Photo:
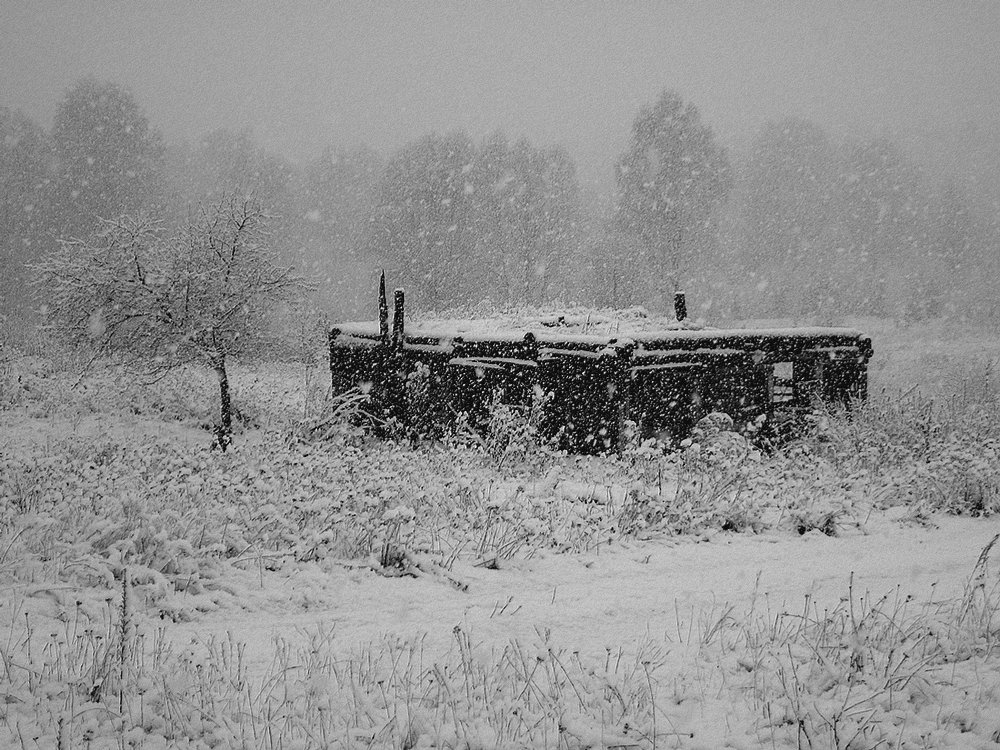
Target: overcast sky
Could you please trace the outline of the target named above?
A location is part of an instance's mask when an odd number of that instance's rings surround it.
[[[562,143],[572,152],[587,182],[609,183],[611,164],[624,145],[635,110],[669,87],[694,103],[725,144],[741,148],[764,121],[791,115],[809,118],[837,133],[889,134],[933,164],[948,159],[965,172],[1000,165],[995,149],[1000,139],[1000,2],[678,2],[321,2],[317,0],[229,1],[0,0],[0,104],[21,109],[48,127],[62,93],[85,75],[126,83],[167,140],[193,140],[213,128],[249,129],[263,145],[298,161],[317,156],[325,146],[367,144],[385,151],[432,131],[463,129],[477,138],[499,128],[512,137],[525,135],[538,145]]]

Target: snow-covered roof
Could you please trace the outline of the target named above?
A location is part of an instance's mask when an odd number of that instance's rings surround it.
[[[640,307],[625,310],[535,314],[529,313],[507,313],[484,318],[425,317],[405,321],[404,330],[407,339],[481,341],[524,341],[528,334],[540,343],[558,343],[596,346],[633,341],[639,344],[662,340],[692,341],[724,338],[835,337],[858,339],[865,335],[855,328],[825,327],[714,328],[671,318],[652,316]],[[338,323],[333,327],[343,335],[372,339],[379,336],[379,325],[377,321]]]

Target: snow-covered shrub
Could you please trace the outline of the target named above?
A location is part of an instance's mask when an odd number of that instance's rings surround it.
[[[207,450],[207,443],[110,429],[98,438],[72,434],[5,454],[0,463],[0,540],[15,539],[6,558],[24,555],[19,575],[41,570],[58,580],[97,586],[116,579],[125,565],[152,571],[136,591],[172,616],[185,616],[170,598],[182,591],[200,594],[218,575],[219,564],[263,571],[293,564],[332,559],[364,560],[422,554],[448,566],[462,553],[484,560],[532,555],[538,550],[585,551],[628,536],[758,530],[768,525],[796,531],[836,532],[863,519],[873,505],[908,503],[915,507],[967,513],[993,513],[1000,485],[995,404],[878,402],[844,414],[820,414],[809,436],[774,453],[764,455],[724,424],[703,423],[682,450],[665,453],[659,445],[634,446],[619,457],[568,457],[538,444],[533,415],[497,404],[488,441],[456,440],[417,445],[365,440],[345,415],[363,409],[364,394],[333,404],[311,421],[302,419],[301,369],[276,364],[234,369],[234,385],[262,416],[265,426],[223,455]],[[108,372],[74,386],[49,364],[25,358],[18,371],[37,372],[35,402],[59,414],[70,408],[103,418],[195,421],[198,395],[183,372],[144,387],[113,383]],[[413,521],[401,527],[386,516],[399,507],[412,509]]]
[[[420,639],[387,638],[350,651],[333,647],[329,633],[312,632],[303,643],[276,641],[272,666],[261,676],[250,675],[241,645],[232,639],[210,640],[173,653],[116,620],[107,622],[103,646],[93,650],[79,639],[51,642],[39,671],[15,670],[5,701],[0,703],[0,739],[17,741],[19,735],[46,747],[85,745],[95,748],[130,746],[154,747],[287,748],[511,747],[561,747],[573,750],[595,747],[651,747],[656,720],[651,686],[662,668],[662,654],[645,644],[631,652],[609,652],[606,661],[590,661],[540,635],[536,643],[511,642],[497,651],[482,649],[461,628],[454,629],[454,644],[446,654],[427,653]]]
[[[503,402],[500,394],[496,394],[491,403],[485,437],[485,447],[498,469],[513,466],[522,470],[545,471],[545,459],[554,453],[540,433],[540,424],[548,397],[540,388],[535,388],[530,405],[512,405]]]
[[[699,533],[709,529],[732,531],[757,531],[761,526],[764,507],[754,490],[760,481],[763,457],[745,438],[732,430],[732,420],[722,414],[713,414],[701,422],[690,438],[684,439],[678,451],[651,440],[629,449],[621,456],[621,478],[627,485],[618,526],[626,534],[656,531],[673,534]]]
[[[728,622],[718,635],[745,697],[759,719],[757,735],[761,742],[809,747],[868,748],[883,746],[918,747],[929,742],[933,732],[963,732],[966,747],[988,746],[998,727],[972,698],[960,706],[954,685],[976,684],[988,660],[994,660],[998,632],[996,614],[1000,605],[1000,587],[987,570],[995,538],[983,551],[969,581],[966,595],[958,600],[917,602],[896,589],[878,597],[855,589],[852,579],[838,606],[820,611],[807,600],[801,612],[752,609],[741,621]]]
[[[421,362],[416,362],[412,370],[408,372],[404,383],[405,399],[409,417],[410,429],[415,436],[423,438],[434,437],[440,432],[434,414],[435,407],[431,398],[431,375],[429,367]]]
[[[875,396],[867,404],[856,404],[850,411],[832,411],[816,415],[811,432],[794,446],[794,450],[806,450],[828,462],[838,479],[866,486],[882,505],[906,504],[925,509],[987,516],[1000,510],[1000,403],[1000,394],[984,388],[974,398],[968,393],[941,399],[924,398],[918,394],[896,397]]]
[[[1000,439],[990,439],[974,447],[959,438],[951,437],[943,442],[925,461],[902,467],[895,473],[893,492],[886,496],[892,500],[935,510],[943,510],[950,513],[984,516],[992,515],[1000,511]]]
[[[961,598],[918,601],[896,589],[880,596],[857,590],[852,579],[838,605],[820,608],[809,600],[797,611],[772,610],[768,601],[754,599],[744,614],[731,607],[699,613],[697,635],[677,624],[677,640],[667,649],[644,641],[629,648],[609,646],[601,659],[557,643],[543,630],[534,639],[482,644],[456,625],[450,648],[433,650],[422,637],[383,636],[367,644],[344,646],[332,631],[316,630],[274,642],[269,665],[253,668],[245,646],[231,635],[168,648],[160,632],[132,619],[134,574],[129,570],[101,613],[71,613],[50,634],[37,632],[33,619],[13,618],[21,629],[0,645],[0,743],[95,748],[121,747],[121,741],[144,747],[370,748],[375,747],[607,747],[706,746],[704,736],[675,732],[676,714],[699,712],[710,718],[712,701],[724,706],[729,737],[748,746],[857,748],[943,746],[989,747],[999,731],[993,711],[998,687],[987,676],[996,674],[998,586],[991,556],[996,539],[983,550]]]
[[[163,633],[137,621],[134,612],[134,570],[128,569],[100,612],[77,610],[46,634],[32,617],[15,618],[13,633],[0,647],[0,744],[14,746],[115,748],[124,746],[151,747],[369,748],[373,747],[548,746],[583,748],[599,745],[648,746],[655,727],[653,681],[658,681],[664,655],[648,644],[612,651],[601,661],[584,659],[575,651],[557,645],[544,632],[530,645],[512,641],[499,650],[484,649],[456,626],[451,649],[444,653],[426,651],[423,640],[387,637],[357,649],[334,645],[331,634],[314,630],[298,641],[276,640],[270,666],[253,674],[243,645],[232,636],[176,647],[166,646]]]

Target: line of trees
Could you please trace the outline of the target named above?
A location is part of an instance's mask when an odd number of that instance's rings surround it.
[[[581,240],[581,210],[580,189],[571,157],[562,148],[539,149],[524,139],[512,144],[500,133],[476,144],[463,133],[444,136],[431,135],[406,146],[389,161],[377,188],[375,208],[366,231],[365,249],[371,258],[378,258],[431,310],[488,299],[497,305],[537,305],[565,295]]]
[[[734,235],[739,238],[743,270],[760,290],[753,307],[767,314],[834,315],[850,310],[903,320],[949,315],[996,319],[1000,240],[995,214],[975,211],[973,198],[954,180],[931,180],[888,138],[836,143],[817,125],[797,118],[766,125],[756,138],[744,165],[743,194],[733,204],[737,211]]]
[[[409,287],[414,306],[437,310],[484,303],[497,307],[561,302],[668,309],[674,291],[683,288],[709,320],[765,316],[831,321],[850,313],[909,319],[939,316],[1000,320],[1000,229],[997,210],[985,211],[968,185],[929,176],[889,138],[837,139],[812,122],[793,118],[764,125],[745,155],[726,150],[693,104],[669,90],[637,113],[625,148],[616,163],[614,196],[602,203],[580,186],[573,159],[565,149],[494,134],[478,142],[462,132],[425,135],[387,156],[365,148],[333,150],[300,167],[260,147],[248,132],[215,131],[193,144],[167,144],[130,92],[115,83],[83,80],[63,95],[49,131],[20,113],[0,107],[0,314],[29,309],[28,267],[69,239],[89,242],[107,219],[151,217],[175,234],[203,206],[252,191],[268,219],[270,247],[278,259],[315,283],[317,305],[335,315],[365,315],[378,268],[387,267],[394,282]]]

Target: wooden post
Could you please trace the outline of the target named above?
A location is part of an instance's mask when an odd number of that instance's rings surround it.
[[[394,293],[393,323],[392,326],[392,345],[393,349],[398,351],[402,349],[404,334],[404,289],[396,289]]]
[[[331,328],[328,334],[328,340],[329,362],[331,378],[331,384],[333,395],[339,393],[337,380],[338,366],[337,357],[335,353],[335,343],[340,333],[340,329],[336,328]]]
[[[686,301],[685,294],[682,290],[674,293],[674,302],[675,316],[678,322],[685,320],[687,316]]]
[[[396,288],[394,295],[393,317],[390,343],[386,350],[386,366],[387,416],[393,424],[394,429],[405,428],[407,424],[406,383],[407,367],[403,350],[404,332],[404,291]]]
[[[379,289],[379,300],[378,304],[379,310],[379,332],[380,338],[383,344],[387,344],[389,339],[388,318],[388,312],[385,283],[385,273],[383,269],[380,276]]]

